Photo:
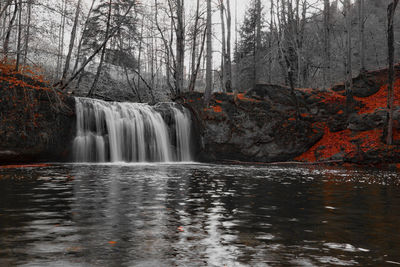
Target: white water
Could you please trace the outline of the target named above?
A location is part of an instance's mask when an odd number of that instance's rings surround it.
[[[84,98],[76,98],[77,128],[77,133],[74,142],[74,154],[76,162],[157,162],[188,161],[192,160],[190,145],[190,139],[191,117],[189,112],[184,109],[182,111],[173,105],[169,106],[173,114],[175,125],[174,133],[170,135],[168,127],[160,113],[153,107],[147,104],[107,102],[99,100]],[[172,136],[176,136],[176,140],[171,140]]]

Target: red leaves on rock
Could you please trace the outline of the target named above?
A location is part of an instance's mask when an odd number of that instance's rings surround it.
[[[358,111],[359,114],[372,113],[377,109],[380,108],[385,108],[387,107],[388,85],[386,84],[382,86],[381,86],[380,90],[375,94],[369,97],[361,98],[363,97],[353,97],[357,100],[363,103],[365,106]],[[400,79],[395,80],[394,89],[395,100],[394,104],[396,105],[400,105],[400,99],[395,97],[400,94]]]
[[[314,162],[328,159],[337,154],[341,152],[345,152],[346,154],[350,153],[354,150],[354,146],[350,141],[350,130],[346,130],[334,133],[330,131],[326,125],[324,128],[324,137],[305,153],[295,159],[295,160],[309,162]]]

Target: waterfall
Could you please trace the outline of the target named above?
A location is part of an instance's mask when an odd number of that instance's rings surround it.
[[[191,117],[187,108],[182,111],[176,107],[172,107],[173,112],[174,116],[176,136],[177,159],[180,161],[191,161],[192,159],[190,150],[191,122]]]
[[[190,144],[191,124],[191,116],[187,109],[171,104],[167,105],[168,112],[172,114],[171,119],[174,126],[169,128],[161,113],[154,107],[147,104],[133,103],[106,102],[100,100],[85,98],[76,98],[77,130],[73,146],[75,161],[80,162],[157,162],[188,161],[192,160]]]

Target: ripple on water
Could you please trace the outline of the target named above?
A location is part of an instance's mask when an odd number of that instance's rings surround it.
[[[196,164],[179,165],[175,164],[67,164],[48,167],[10,170],[0,170],[0,262],[9,262],[21,266],[74,266],[307,266],[362,266],[369,265],[382,266],[400,262],[400,234],[397,230],[400,223],[400,190],[398,173],[389,171],[282,167],[278,166],[227,166]]]

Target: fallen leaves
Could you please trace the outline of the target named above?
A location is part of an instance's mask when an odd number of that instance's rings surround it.
[[[44,167],[48,167],[52,165],[50,164],[30,164],[26,165],[5,165],[1,166],[0,164],[0,169],[8,169],[25,168],[33,168]]]

